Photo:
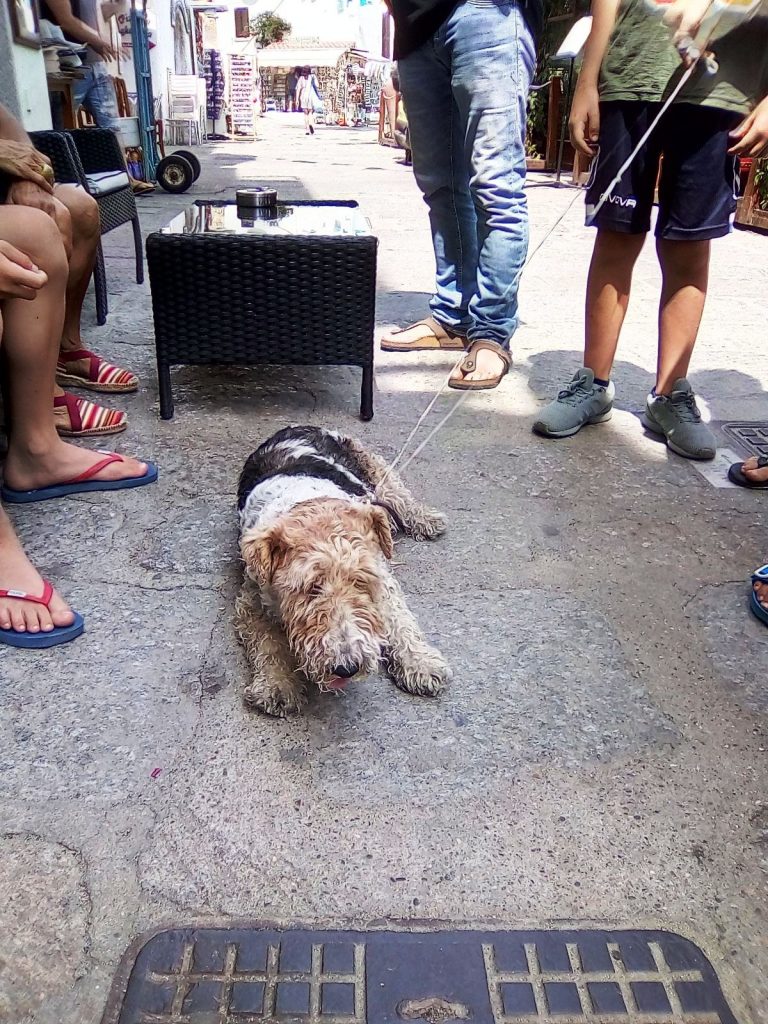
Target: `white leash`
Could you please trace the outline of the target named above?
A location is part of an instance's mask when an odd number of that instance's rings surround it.
[[[401,459],[428,416],[445,391],[452,376],[465,357],[466,353],[462,353],[442,383],[439,389],[422,412],[397,454],[387,468],[384,478],[399,465]],[[471,392],[465,391],[457,396],[451,408],[402,465],[403,470],[417,457],[430,441],[463,403]],[[577,199],[581,197],[581,191],[576,191],[572,199],[545,234],[535,248],[528,255],[521,271],[522,273],[569,213]]]

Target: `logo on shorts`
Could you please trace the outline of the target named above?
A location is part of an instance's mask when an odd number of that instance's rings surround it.
[[[627,198],[612,194],[603,193],[600,198],[602,201],[617,205],[623,208],[632,209],[637,207],[637,200],[633,197],[625,197]]]

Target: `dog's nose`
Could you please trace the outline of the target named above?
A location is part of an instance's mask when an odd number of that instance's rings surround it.
[[[333,668],[331,673],[333,676],[346,679],[351,678],[357,674],[360,670],[359,666],[354,664],[350,665],[340,665]]]

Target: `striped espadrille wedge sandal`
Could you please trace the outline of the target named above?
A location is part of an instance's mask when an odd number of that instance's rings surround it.
[[[61,386],[68,385],[104,393],[121,393],[137,391],[139,379],[130,371],[114,366],[89,350],[81,349],[72,351],[60,351],[57,366],[57,381]],[[88,370],[84,373],[74,373],[70,364],[88,360]]]
[[[62,437],[77,438],[111,435],[123,432],[127,428],[128,419],[125,412],[110,409],[67,393],[54,398],[54,409],[65,409],[68,417],[68,425],[55,416],[56,429]]]

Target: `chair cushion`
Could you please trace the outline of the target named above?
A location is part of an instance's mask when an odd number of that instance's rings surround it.
[[[130,181],[128,175],[125,171],[106,171],[86,174],[86,179],[89,191],[95,196],[105,196],[121,189],[130,187]]]

